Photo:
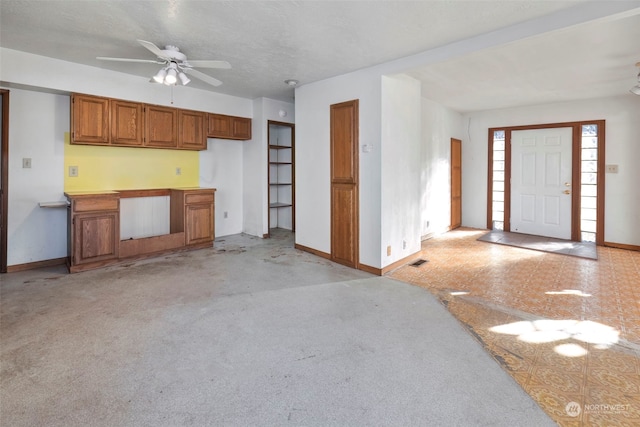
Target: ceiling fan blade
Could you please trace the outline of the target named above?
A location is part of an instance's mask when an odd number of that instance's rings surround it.
[[[193,69],[187,68],[183,68],[184,72],[192,76],[209,84],[214,86],[218,86],[223,85],[221,81],[201,72]]]
[[[154,43],[142,40],[137,40],[141,45],[156,55],[157,57],[168,60],[170,59],[161,49],[157,47]]]
[[[163,64],[164,62],[156,60],[142,59],[119,58],[109,57],[96,57],[96,59],[101,60],[111,61],[128,62],[149,63]]]
[[[232,67],[227,61],[215,60],[188,60],[187,62],[191,67],[206,68],[229,69]]]

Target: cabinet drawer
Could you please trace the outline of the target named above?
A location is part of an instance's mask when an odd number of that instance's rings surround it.
[[[102,211],[103,210],[118,210],[119,200],[118,198],[110,198],[92,197],[87,198],[83,198],[74,200],[73,207],[74,212]]]
[[[187,194],[185,197],[185,204],[204,203],[213,203],[214,199],[214,198],[213,194]]]

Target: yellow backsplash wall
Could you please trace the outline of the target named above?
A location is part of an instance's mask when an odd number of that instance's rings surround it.
[[[190,187],[197,187],[199,183],[199,151],[120,147],[80,145],[70,145],[70,135],[67,131],[65,136],[64,171],[64,191],[90,191]],[[69,177],[69,166],[78,166],[78,177]],[[176,168],[181,168],[181,175],[176,175]]]

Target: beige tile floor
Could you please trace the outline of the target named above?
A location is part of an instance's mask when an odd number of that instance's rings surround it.
[[[428,289],[442,301],[490,353],[560,426],[640,426],[640,252],[598,247],[598,260],[587,259],[477,241],[487,230],[459,229],[423,242],[421,257],[429,261],[418,267],[405,266],[392,272],[390,276]]]

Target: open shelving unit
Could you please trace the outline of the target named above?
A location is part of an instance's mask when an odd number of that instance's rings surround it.
[[[295,227],[295,185],[294,124],[268,121],[268,136],[269,144],[268,148],[269,192],[269,229],[276,228],[281,228],[294,231]]]

